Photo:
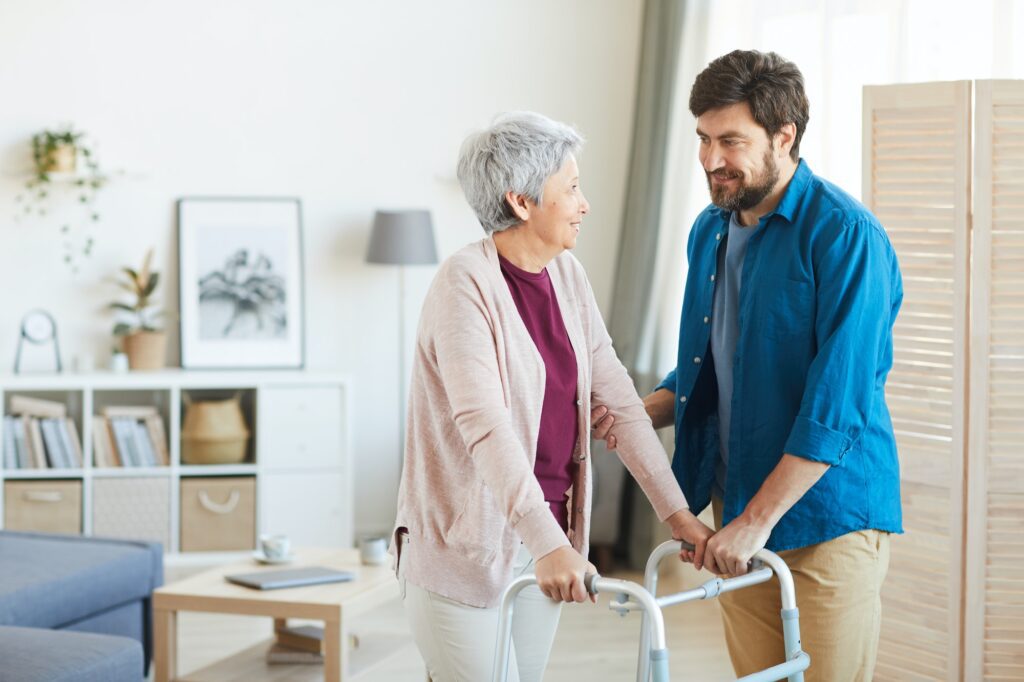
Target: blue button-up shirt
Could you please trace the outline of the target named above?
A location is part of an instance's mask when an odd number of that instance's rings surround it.
[[[834,185],[816,176],[802,160],[776,210],[762,217],[757,232],[751,237],[742,271],[738,342],[733,360],[734,378],[723,523],[738,517],[785,453],[832,465],[819,481],[787,512],[773,530],[766,547],[777,552],[823,542],[852,531],[870,529],[902,533],[898,462],[894,434],[883,390],[892,362],[892,328],[902,300],[902,281],[895,253],[880,223],[864,206]],[[710,205],[695,221],[687,246],[689,265],[681,319],[677,367],[658,385],[676,393],[674,473],[695,513],[709,504],[719,453],[716,377],[709,342],[718,250],[728,229],[730,213]]]

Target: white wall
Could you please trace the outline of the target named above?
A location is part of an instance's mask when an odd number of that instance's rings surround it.
[[[173,2],[1,0],[0,9],[0,275],[0,368],[13,360],[18,323],[25,311],[41,306],[56,316],[65,360],[87,354],[103,365],[109,355],[111,319],[103,307],[117,292],[109,280],[119,266],[138,263],[152,245],[167,279],[162,293],[169,308],[177,306],[175,199],[190,195],[290,195],[302,198],[305,216],[307,365],[347,371],[354,379],[357,532],[385,529],[393,519],[397,473],[397,271],[363,264],[371,217],[375,208],[427,207],[433,211],[442,257],[482,234],[454,182],[454,160],[462,137],[502,110],[534,109],[577,125],[590,141],[581,160],[583,186],[593,206],[576,252],[588,269],[602,306],[609,300],[628,158],[642,6],[636,1],[539,0],[395,2],[259,1]],[[21,223],[12,221],[33,132],[69,121],[93,135],[101,163],[129,173],[101,192],[96,252],[75,276],[62,265],[58,217]],[[407,270],[409,347],[419,305],[434,268]]]

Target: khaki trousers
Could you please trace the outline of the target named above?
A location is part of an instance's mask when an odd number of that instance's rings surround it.
[[[800,620],[802,647],[812,660],[805,676],[806,682],[866,682],[871,680],[877,656],[881,612],[880,591],[889,565],[889,533],[873,530],[866,530],[849,533],[826,542],[780,553],[793,575]],[[719,596],[729,655],[737,676],[744,676],[783,662],[785,658],[780,615],[781,603],[777,580],[773,580]],[[716,527],[722,527],[722,503],[720,499],[712,499]]]

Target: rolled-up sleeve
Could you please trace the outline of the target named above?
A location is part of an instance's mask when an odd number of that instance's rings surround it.
[[[891,245],[879,226],[866,221],[844,226],[816,263],[817,280],[815,333],[818,340],[818,349],[807,374],[799,412],[786,441],[785,453],[832,465],[839,465],[861,435],[869,419],[882,377],[878,376],[879,367],[889,368],[884,356],[892,352],[889,337],[893,308],[899,304],[898,270]]]

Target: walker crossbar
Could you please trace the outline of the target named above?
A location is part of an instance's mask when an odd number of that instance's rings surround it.
[[[657,598],[658,569],[662,560],[671,555],[676,555],[684,549],[693,550],[693,545],[677,541],[667,541],[658,546],[651,554],[646,565],[644,587],[660,607],[664,607],[695,600],[715,598],[723,593],[765,582],[774,574],[779,579],[782,608],[781,614],[786,656],[787,660],[783,663],[742,678],[738,682],[767,682],[786,678],[791,682],[803,682],[803,671],[809,667],[810,658],[801,648],[798,610],[796,606],[795,589],[791,573],[783,560],[773,552],[763,549],[755,554],[751,572],[745,575],[724,579],[716,578],[699,587],[675,594]],[[641,624],[640,649],[637,678],[638,682],[650,682],[652,673],[646,653],[650,646],[651,636],[647,610],[643,612]],[[612,603],[611,608],[622,613],[638,608],[631,602]]]

